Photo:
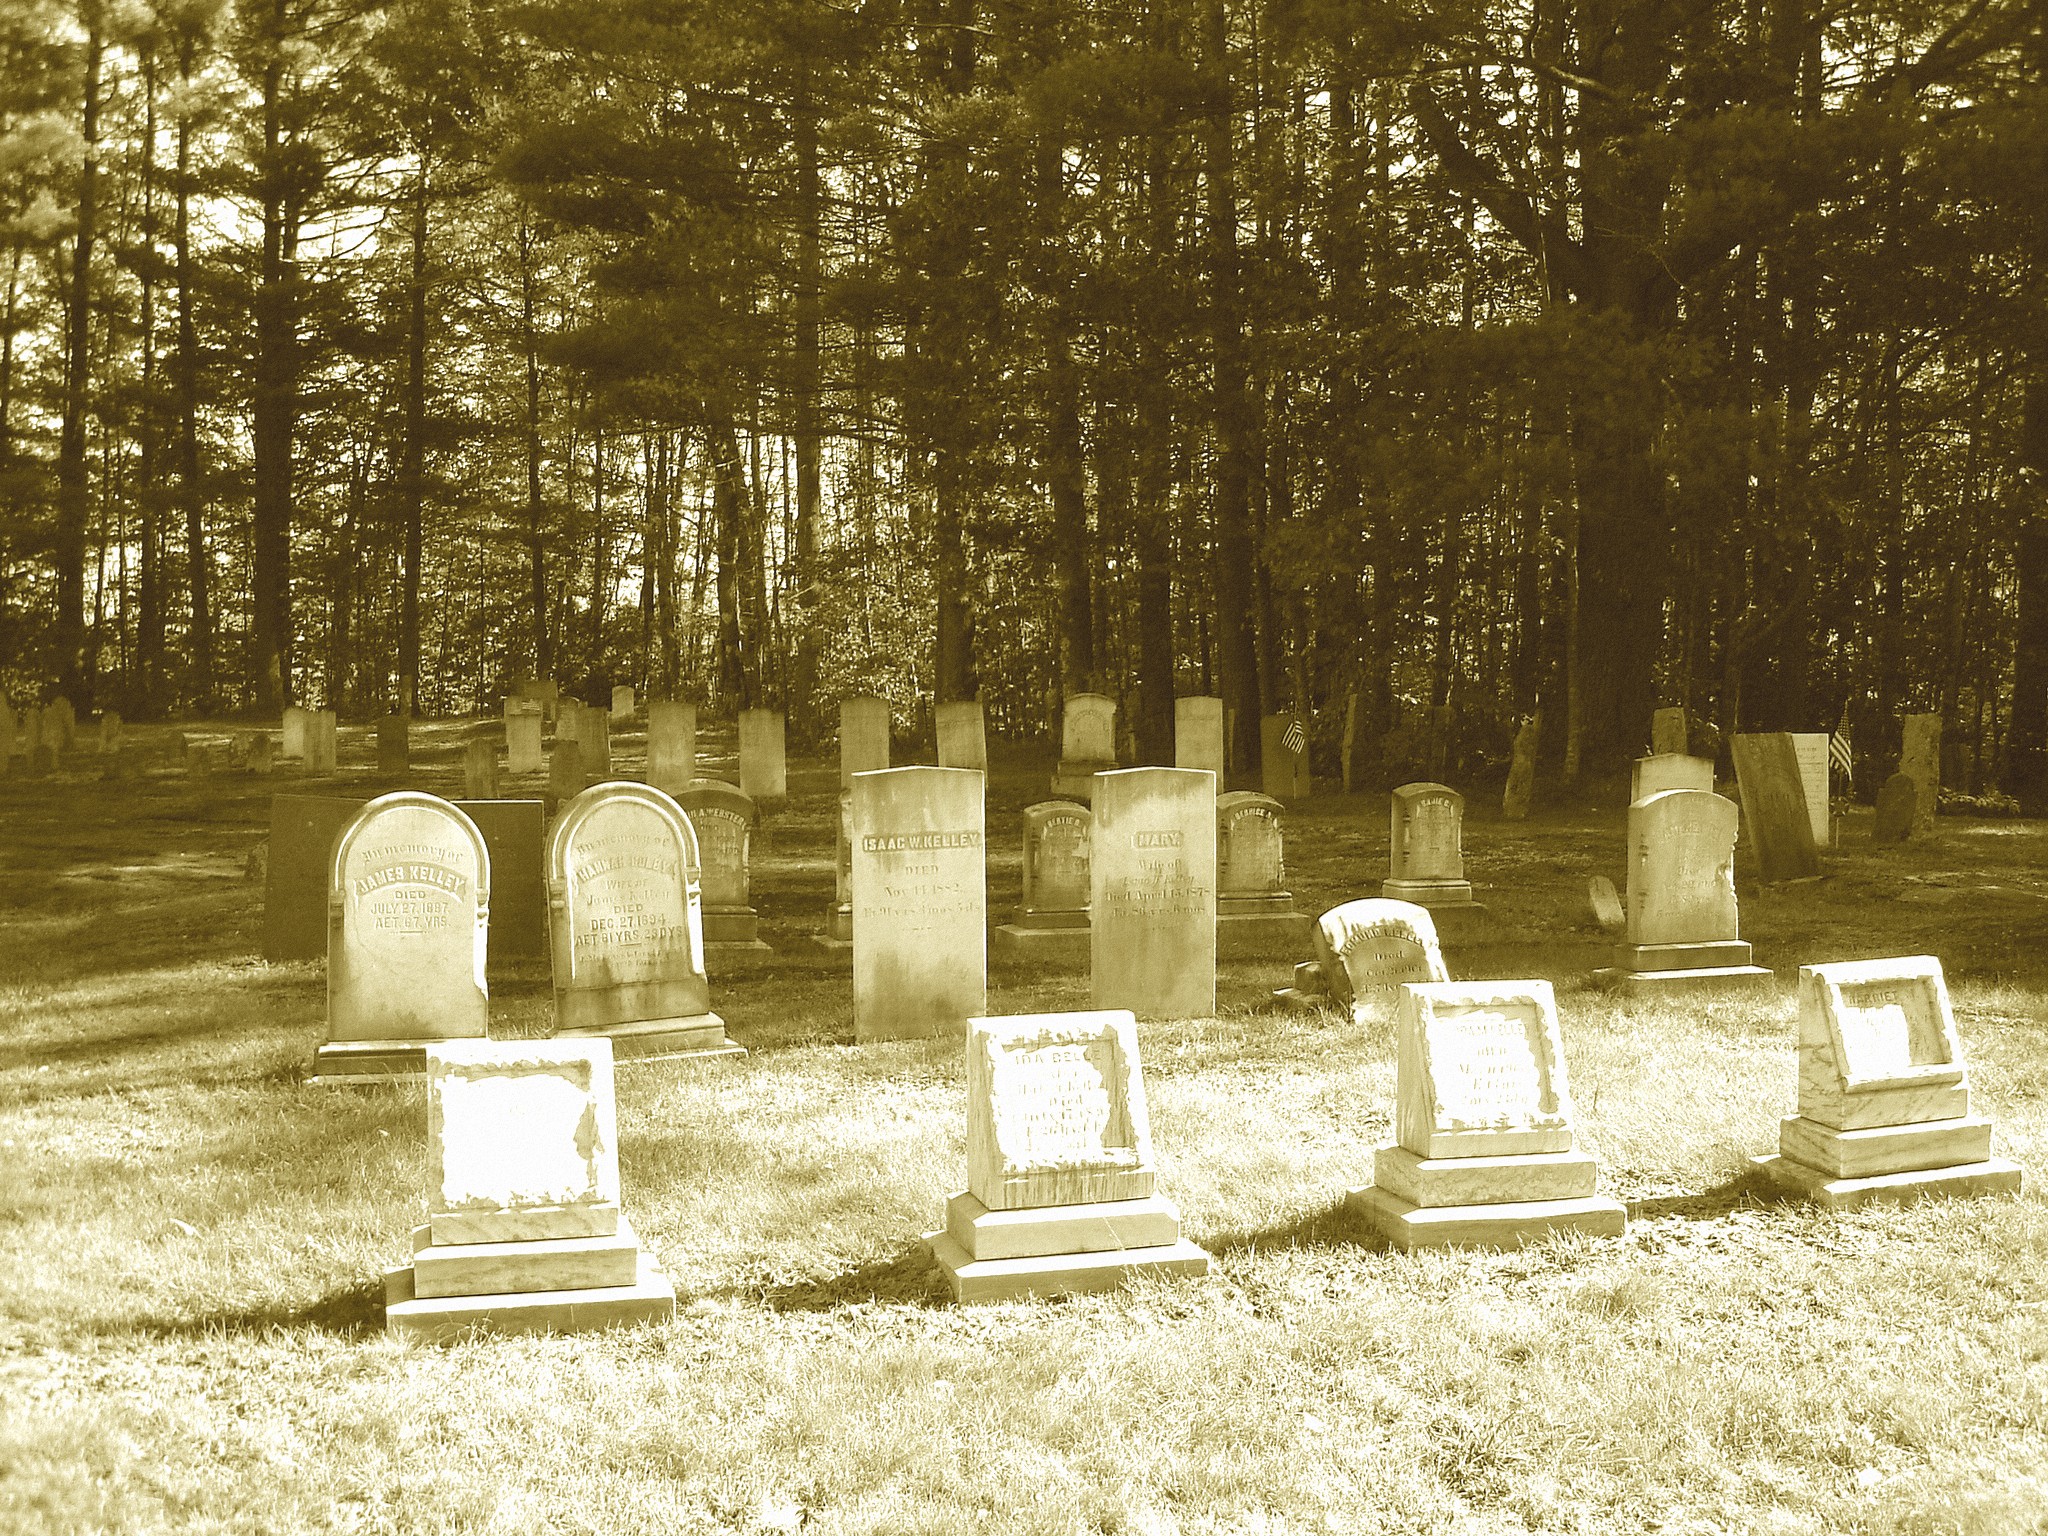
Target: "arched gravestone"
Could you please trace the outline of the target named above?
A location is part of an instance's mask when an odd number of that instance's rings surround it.
[[[1732,863],[1740,814],[1733,802],[1704,791],[1676,790],[1650,795],[1629,808],[1626,929],[1612,968],[1595,972],[1596,980],[1634,991],[1701,985],[1767,984],[1772,973],[1751,964],[1751,947],[1740,939]]]
[[[1091,799],[1094,774],[1116,768],[1115,730],[1116,700],[1097,693],[1077,693],[1066,698],[1062,718],[1061,754],[1052,783],[1052,794],[1083,800]]]
[[[1294,909],[1291,892],[1287,890],[1281,803],[1262,793],[1239,791],[1218,795],[1216,805],[1218,861],[1217,910],[1217,955],[1229,958],[1250,958],[1264,955],[1299,956],[1307,950],[1309,921]]]
[[[994,937],[994,953],[1000,960],[1077,967],[1087,965],[1089,956],[1090,853],[1093,817],[1089,808],[1071,801],[1057,800],[1031,805],[1022,812],[1023,898],[1010,922],[998,927]]]
[[[374,1082],[425,1073],[428,1042],[486,1035],[488,1006],[485,975],[491,865],[483,837],[472,819],[447,801],[419,792],[396,792],[373,799],[348,822],[335,842],[329,870],[328,1041],[317,1052],[313,1082],[324,1083]]]
[[[550,834],[548,854],[550,932],[558,1035],[601,1034],[611,1038],[619,1059],[743,1053],[726,1035],[723,1022],[710,1008],[705,970],[697,840],[690,823],[672,798],[644,784],[610,781],[587,788],[566,805]]]
[[[1714,792],[1714,765],[1712,760],[1679,753],[1662,753],[1636,759],[1631,768],[1631,803],[1665,791],[1683,789]]]
[[[1449,981],[1434,924],[1427,909],[1412,903],[1381,898],[1365,898],[1343,904],[1324,913],[1314,927],[1320,985],[1330,999],[1350,1009],[1355,1021],[1362,1023],[1391,1016],[1405,984]]]
[[[1383,897],[1433,908],[1468,907],[1474,905],[1471,884],[1465,879],[1462,850],[1463,795],[1444,784],[1423,782],[1400,786],[1390,795],[1390,872],[1382,887]]]
[[[701,860],[701,891],[705,942],[708,947],[765,951],[770,947],[759,938],[759,917],[751,905],[750,868],[752,836],[759,823],[759,811],[751,798],[723,781],[699,779],[675,797],[697,835]]]

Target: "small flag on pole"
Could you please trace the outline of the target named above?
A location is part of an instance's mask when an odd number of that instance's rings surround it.
[[[1282,738],[1284,745],[1290,753],[1300,757],[1306,750],[1306,738],[1305,731],[1299,715],[1290,719]]]
[[[1832,764],[1842,775],[1845,779],[1851,777],[1852,769],[1851,744],[1847,735],[1838,731],[1830,738],[1830,759]]]

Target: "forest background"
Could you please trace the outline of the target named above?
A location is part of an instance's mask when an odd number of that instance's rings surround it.
[[[837,695],[882,692],[914,723],[937,701],[980,695],[997,731],[1040,733],[1070,691],[1118,695],[1138,761],[1170,761],[1174,694],[1219,692],[1234,711],[1238,761],[1256,762],[1259,716],[1298,709],[1326,763],[1349,730],[1366,780],[1485,771],[1537,715],[1548,769],[1569,782],[1640,752],[1653,706],[1676,703],[1724,729],[1839,729],[1886,769],[1906,710],[1944,716],[1948,783],[2048,811],[2048,54],[2038,0],[719,0],[11,0],[0,29],[0,688],[149,718],[320,703],[353,713],[487,710],[519,675],[786,711],[799,742],[829,736]]]

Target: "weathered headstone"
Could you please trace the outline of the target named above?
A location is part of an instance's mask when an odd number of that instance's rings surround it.
[[[1182,1236],[1178,1209],[1158,1193],[1133,1015],[1126,1010],[972,1019],[967,1033],[968,1189],[948,1200],[946,1229],[925,1234],[926,1243],[948,1278],[956,1302],[975,1302],[1112,1289],[1134,1275],[1202,1275],[1209,1255]]]
[[[1658,754],[1634,760],[1631,770],[1630,803],[1670,790],[1694,790],[1710,793],[1714,791],[1714,765],[1712,760],[1681,754]]]
[[[1413,783],[1394,789],[1390,798],[1390,872],[1382,887],[1382,896],[1431,908],[1471,907],[1474,903],[1472,888],[1464,873],[1462,846],[1463,795],[1450,787],[1435,783]]]
[[[1626,930],[1626,913],[1613,882],[1605,876],[1590,877],[1588,885],[1588,901],[1595,924],[1605,931],[1618,935]]]
[[[788,798],[784,715],[766,708],[741,711],[738,722],[738,750],[740,789],[762,807],[779,804]]]
[[[338,766],[338,731],[336,714],[331,708],[308,711],[306,725],[305,748],[305,771],[309,774],[334,774]]]
[[[1811,823],[1813,839],[1817,848],[1826,849],[1834,843],[1831,813],[1831,736],[1825,732],[1790,733]]]
[[[573,1332],[674,1316],[674,1287],[620,1213],[611,1042],[590,1040],[449,1042],[428,1048],[428,1222],[413,1232],[414,1262],[385,1274],[386,1332],[409,1342],[449,1342],[478,1327],[505,1333]]]
[[[389,714],[379,718],[376,724],[377,759],[379,773],[386,776],[403,775],[409,770],[409,723],[403,715]]]
[[[1308,949],[1310,921],[1295,909],[1291,892],[1287,890],[1281,803],[1262,794],[1240,791],[1217,796],[1218,881],[1217,886],[1217,955],[1229,958],[1249,958],[1273,954],[1296,957]]]
[[[1926,836],[1933,832],[1941,777],[1941,752],[1942,718],[1939,714],[1914,714],[1905,716],[1899,770],[1914,781],[1916,791],[1913,830],[1915,835]]]
[[[612,716],[608,710],[579,704],[575,713],[578,724],[577,739],[582,749],[583,766],[586,772],[595,779],[606,779],[612,774]]]
[[[560,695],[559,685],[552,680],[538,681],[528,679],[516,684],[515,692],[518,696],[538,704],[541,708],[544,719],[552,720],[559,711]]]
[[[560,803],[565,803],[582,792],[589,781],[583,764],[582,743],[578,740],[557,735],[549,755],[548,794]]]
[[[1098,1007],[1130,1009],[1142,1018],[1202,1017],[1214,1014],[1216,918],[1215,778],[1205,770],[1149,767],[1104,771],[1095,778],[1094,833],[1091,845],[1091,964],[1093,1000]]]
[[[1772,973],[1751,963],[1751,946],[1740,939],[1732,864],[1739,816],[1734,802],[1702,791],[1676,790],[1653,795],[1630,806],[1628,821],[1627,927],[1612,968],[1596,972],[1596,979],[1631,991],[1697,985],[1767,984]]]
[[[909,766],[857,774],[851,788],[851,875],[855,1032],[860,1041],[959,1034],[986,1006],[986,855],[984,831],[984,775],[977,770]]]
[[[1764,883],[1819,878],[1821,867],[1793,738],[1787,733],[1737,734],[1730,741],[1748,833]]]
[[[1406,983],[1449,980],[1430,910],[1412,903],[1382,898],[1366,898],[1345,903],[1322,914],[1311,935],[1318,959],[1296,967],[1296,986],[1277,995],[1292,1003],[1331,1001],[1350,1010],[1355,1022],[1365,1023],[1390,1017]]]
[[[1523,721],[1513,740],[1510,770],[1503,794],[1503,818],[1514,821],[1526,820],[1534,798],[1537,756],[1540,742],[1540,716],[1532,715]]]
[[[1689,732],[1686,711],[1681,707],[1666,707],[1654,710],[1651,729],[1651,751],[1653,755],[1684,755],[1690,752]]]
[[[1219,788],[1225,781],[1224,707],[1221,698],[1206,696],[1188,696],[1175,699],[1175,767],[1206,770],[1215,774]]]
[[[614,686],[611,692],[610,715],[613,722],[625,722],[633,720],[636,713],[635,689],[628,685]]]
[[[1084,805],[1057,799],[1027,807],[1022,813],[1023,847],[1023,898],[1010,922],[995,929],[994,954],[1000,960],[1038,964],[1083,967],[1089,963],[1090,850],[1092,835],[1092,812]]]
[[[1833,1208],[1846,1208],[1875,1202],[1904,1203],[1927,1197],[2020,1191],[2022,1175],[2017,1165],[1993,1155],[1991,1121],[1970,1113],[1966,1070],[1940,963],[1932,955],[1801,967],[1800,976],[1798,1114],[1782,1121],[1779,1154],[1754,1160],[1776,1184]]]
[[[514,775],[538,774],[545,770],[546,764],[543,749],[543,712],[537,701],[507,699],[504,720],[506,743],[507,771]]]
[[[1397,1013],[1396,1141],[1376,1149],[1373,1185],[1350,1191],[1346,1205],[1394,1247],[1515,1247],[1559,1230],[1609,1237],[1625,1230],[1626,1212],[1620,1202],[1596,1194],[1597,1165],[1590,1155],[1574,1149],[1573,1116],[1552,986],[1545,980],[1410,984],[1403,987]]]
[[[1261,720],[1262,788],[1269,797],[1284,801],[1307,798],[1312,790],[1306,729],[1306,723],[1293,715],[1271,715]]]
[[[891,764],[891,728],[890,709],[886,700],[871,696],[857,696],[840,700],[840,789],[850,790],[854,774],[887,769]]]
[[[194,780],[210,779],[215,766],[215,749],[211,744],[194,742],[188,746],[184,755],[184,762],[187,778]],[[47,741],[38,750],[37,772],[53,771],[55,767],[54,749]]]
[[[547,868],[557,1034],[608,1035],[621,1058],[741,1054],[710,1007],[704,960],[698,848],[693,830],[678,805],[657,789],[625,782],[606,782],[587,789],[562,808],[549,837]]]
[[[402,791],[381,796],[363,807],[340,832],[332,858],[329,903],[328,984],[329,1038],[316,1055],[316,1083],[374,1082],[423,1072],[428,1041],[483,1036],[487,1025],[486,954],[491,866],[481,833],[466,814],[435,796]]]
[[[1076,693],[1066,698],[1062,717],[1061,752],[1052,783],[1052,794],[1086,801],[1091,798],[1094,775],[1116,769],[1115,723],[1116,704],[1113,698],[1095,693]]]
[[[1912,833],[1916,822],[1918,787],[1912,777],[1904,773],[1895,773],[1886,782],[1877,798],[1872,836],[1875,842],[1888,844],[1904,842]]]
[[[45,739],[52,740],[61,753],[77,750],[76,709],[67,697],[60,694],[53,697],[45,712],[44,721]]]
[[[463,767],[465,798],[473,800],[494,800],[499,796],[497,742],[479,733],[465,743]]]
[[[119,712],[110,709],[103,712],[100,718],[97,743],[98,751],[103,754],[118,752],[122,744],[124,731],[123,718]]]
[[[750,869],[753,834],[759,823],[759,810],[750,797],[726,783],[699,779],[675,797],[697,835],[702,872],[701,893],[705,942],[708,948],[765,951],[770,947],[759,938],[759,918],[751,903]]]
[[[647,705],[647,777],[650,784],[677,798],[687,790],[696,776],[697,707],[687,701],[655,700]]]
[[[282,747],[281,756],[286,759],[303,761],[306,755],[308,711],[303,706],[291,705],[283,708],[281,720]]]
[[[245,754],[245,765],[251,773],[266,776],[273,772],[275,755],[275,739],[267,732],[256,732],[249,737]]]
[[[985,771],[988,765],[984,711],[979,698],[938,703],[935,712],[936,751],[939,766]]]

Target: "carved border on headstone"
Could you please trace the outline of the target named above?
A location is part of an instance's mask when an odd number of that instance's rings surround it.
[[[1417,1091],[1411,1101],[1426,1108],[1432,1124],[1414,1128],[1429,1136],[1487,1131],[1572,1130],[1573,1111],[1553,986],[1545,979],[1505,981],[1403,983],[1399,1015],[1399,1067],[1415,1071]],[[1443,1014],[1488,1008],[1506,1011],[1533,1008],[1541,1044],[1536,1063],[1541,1082],[1539,1105],[1514,1122],[1469,1122],[1456,1120],[1447,1113],[1439,1092],[1429,1028]]]
[[[1852,962],[1838,962],[1802,967],[1802,978],[1811,977],[1844,1093],[1874,1093],[1905,1087],[1931,1087],[1962,1083],[1966,1068],[1941,965],[1938,957],[1925,955]],[[1922,991],[1948,1059],[1880,1076],[1859,1076],[1850,1071],[1851,1056],[1843,1036],[1843,1015],[1850,1007],[1843,990],[1870,985],[1888,985]]]

